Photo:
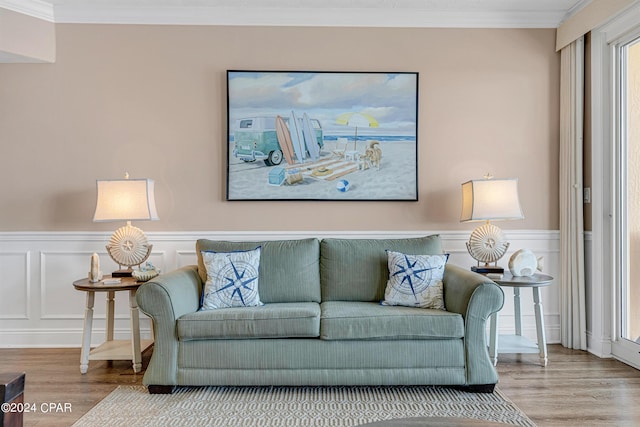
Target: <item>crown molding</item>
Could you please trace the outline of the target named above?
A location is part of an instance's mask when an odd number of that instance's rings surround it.
[[[54,22],[54,8],[52,4],[39,0],[0,0],[0,7],[9,10],[51,22]]]
[[[281,7],[262,7],[259,1],[242,1],[238,7],[231,1],[219,1],[209,4],[214,6],[190,6],[176,2],[157,3],[153,6],[135,7],[134,3],[120,2],[116,4],[73,1],[54,4],[44,0],[0,0],[0,7],[37,18],[57,23],[139,24],[188,25],[277,26],[362,27],[463,28],[557,28],[564,20],[578,12],[594,0],[579,0],[568,12],[548,1],[539,8],[533,9],[524,4],[513,7],[504,1],[494,1],[489,9],[466,8],[458,7],[441,9],[434,3],[424,8],[400,2],[387,3],[377,2],[383,7],[355,7],[357,2],[316,3],[312,6],[300,7],[298,3],[283,1]]]
[[[253,26],[302,26],[325,27],[398,27],[421,28],[556,28],[565,16],[564,11],[553,10],[543,11],[506,10],[478,11],[465,11],[461,10],[437,11],[423,9],[393,8],[360,8],[246,7],[167,7],[139,8],[108,6],[73,6],[57,5],[55,9],[55,23],[131,24]]]
[[[179,25],[280,26],[351,27],[442,28],[557,28],[559,24],[589,4],[593,0],[582,0],[568,11],[551,7],[534,10],[523,8],[508,9],[502,5],[488,9],[433,9],[409,7],[336,7],[332,4],[321,7],[271,7],[249,6],[245,2],[238,6],[229,6],[221,4],[217,6],[161,6],[143,7],[127,6],[121,2],[117,4],[104,4],[73,2],[54,5],[44,0],[0,0],[0,8],[6,9],[51,22],[60,23]]]
[[[47,61],[42,60],[21,55],[6,51],[0,50],[0,63],[47,63]]]
[[[580,0],[572,7],[568,10],[566,14],[565,19],[577,13],[594,1],[592,0]]]

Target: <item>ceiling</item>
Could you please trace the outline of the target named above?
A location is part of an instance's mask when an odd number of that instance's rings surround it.
[[[331,26],[435,27],[542,28],[555,28],[565,19],[574,14],[592,0],[0,0],[0,7],[59,23],[83,23],[236,25]]]

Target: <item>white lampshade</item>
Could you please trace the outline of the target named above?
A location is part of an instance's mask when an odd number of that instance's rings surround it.
[[[97,199],[95,212],[93,222],[125,221],[159,220],[155,204],[154,191],[154,179],[115,179],[113,180],[97,180]]]
[[[514,178],[512,179],[490,179],[472,180],[462,184],[462,205],[461,222],[495,220],[503,220],[520,219],[524,218],[521,208],[518,195],[518,180]]]

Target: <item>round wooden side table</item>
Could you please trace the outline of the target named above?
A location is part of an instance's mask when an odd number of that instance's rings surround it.
[[[501,345],[500,352],[507,353],[538,353],[540,357],[542,365],[547,367],[548,361],[543,310],[540,297],[540,288],[551,285],[554,278],[551,276],[543,274],[535,274],[531,276],[524,276],[516,277],[505,271],[503,278],[498,279],[492,278],[492,280],[502,287],[512,287],[514,292],[514,301],[515,335],[498,335],[498,313],[494,313],[491,317],[490,324],[490,344],[489,353],[495,367],[498,357],[498,342],[500,339]],[[533,343],[526,338],[522,336],[522,324],[520,300],[520,288],[531,288],[533,293],[534,307],[536,323],[537,343]]]
[[[142,352],[152,344],[153,340],[140,340],[139,313],[136,298],[136,291],[142,283],[131,277],[122,277],[119,283],[110,283],[111,276],[105,276],[103,280],[93,283],[86,278],[72,282],[75,289],[86,292],[86,301],[80,365],[81,374],[87,373],[89,360],[132,360],[134,373],[139,373],[142,367]],[[129,297],[131,336],[131,340],[114,340],[114,317],[115,295],[117,291],[129,291]],[[96,292],[107,292],[106,311],[106,339],[104,343],[94,349],[90,349],[93,319],[93,311]]]

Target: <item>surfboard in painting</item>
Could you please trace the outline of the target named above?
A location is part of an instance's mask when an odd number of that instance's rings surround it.
[[[305,155],[304,142],[300,126],[294,111],[291,111],[291,116],[288,124],[291,136],[293,147],[298,161],[303,162]]]
[[[293,147],[290,133],[288,128],[284,120],[281,116],[276,116],[276,133],[278,141],[286,161],[290,164],[295,164]]]
[[[308,116],[306,112],[303,115],[303,131],[305,142],[306,147],[310,157],[314,161],[318,160],[319,155],[319,147],[316,136],[315,131]]]

